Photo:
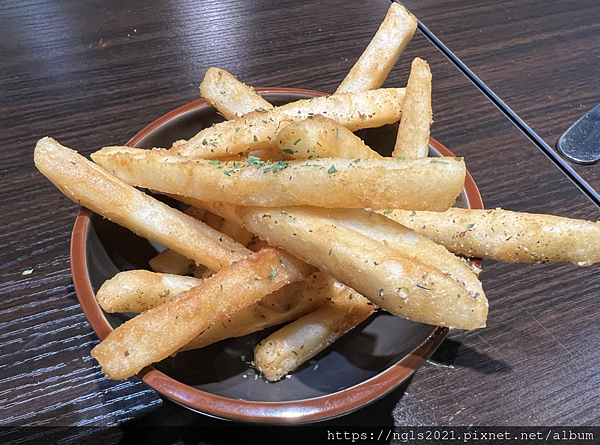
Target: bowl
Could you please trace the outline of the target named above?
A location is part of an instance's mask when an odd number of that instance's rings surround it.
[[[277,382],[268,382],[248,364],[252,357],[254,345],[277,328],[272,328],[243,337],[225,340],[202,349],[183,352],[143,369],[138,375],[145,383],[167,398],[192,410],[223,419],[262,423],[302,423],[326,420],[352,412],[384,396],[401,384],[433,353],[447,335],[448,329],[409,321],[380,311],[284,379]],[[72,234],[71,265],[75,289],[82,309],[99,338],[103,339],[115,328],[127,320],[133,314],[107,314],[99,306],[94,295],[103,282],[122,270],[149,269],[148,260],[157,254],[160,247],[82,207],[76,219]],[[203,99],[198,99],[162,116],[135,135],[126,145],[144,148],[169,147],[176,140],[190,138],[203,128],[224,119]],[[370,145],[385,155],[391,154],[397,128],[392,125],[376,129],[361,130],[358,134]],[[280,88],[256,89],[275,106],[296,100],[325,95],[316,91]],[[465,189],[457,200],[457,206],[483,208],[481,198],[472,177],[467,174]],[[431,138],[430,149],[432,156],[454,156],[442,145]]]

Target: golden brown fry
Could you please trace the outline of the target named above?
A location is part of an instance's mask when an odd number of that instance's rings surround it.
[[[408,13],[404,7],[393,1],[384,20],[368,46],[337,89],[336,94],[346,92],[352,92],[370,90],[378,88],[382,85],[388,74],[412,38],[417,27],[417,20],[413,15]]]
[[[230,314],[257,302],[266,295],[279,289],[287,284],[305,279],[310,272],[305,264],[277,249],[267,248],[221,270],[198,286],[182,293],[178,298],[136,316],[114,330],[98,345],[91,352],[101,365],[105,374],[111,379],[122,379],[132,376],[146,366],[166,358],[184,346],[210,325],[224,319]]]
[[[419,58],[415,58],[412,63],[411,71],[407,86],[403,107],[404,111],[401,118],[401,122],[392,156],[410,159],[424,158],[428,156],[429,148],[430,126],[432,122],[431,93],[431,73],[428,63]]]
[[[326,300],[336,297],[334,281],[323,273],[316,272],[308,278],[302,281],[291,283],[266,296],[256,303],[244,308],[221,321],[210,326],[185,346],[185,350],[200,348],[224,339],[242,336],[272,326],[292,321],[321,306]],[[169,274],[154,273],[146,270],[134,270],[121,272],[103,284],[96,295],[99,304],[107,312],[130,312],[139,313],[159,306],[180,296],[182,292],[202,284],[203,280],[195,278]]]
[[[466,288],[472,298],[486,299],[481,283],[473,270],[467,263],[448,251],[445,247],[434,242],[428,238],[378,213],[355,209],[331,209],[329,210],[319,210],[319,214],[336,221],[336,222],[382,243],[386,246],[396,250],[401,255],[419,262],[436,267],[448,275]]]
[[[580,266],[589,265],[600,261],[600,223],[548,215],[513,212],[500,209],[490,210],[452,208],[446,212],[402,211],[392,211],[387,216],[445,246],[448,250],[471,257],[490,258],[506,262],[534,262],[569,261]]]
[[[206,225],[164,204],[116,178],[72,150],[61,145],[53,139],[47,137],[38,141],[34,156],[36,167],[70,199],[116,223],[128,228],[141,236],[155,241],[197,262],[218,270],[224,266],[251,254],[244,246],[210,228]]]
[[[236,224],[226,220],[223,220],[219,231],[229,236],[238,242],[247,247],[253,238],[253,234],[248,231],[242,227]]]
[[[292,321],[322,306],[326,300],[336,296],[334,281],[326,275],[320,272],[315,272],[312,276],[301,282],[292,283],[265,297],[257,303],[234,313],[227,319],[212,325],[185,346],[186,350],[190,349],[201,348],[226,338],[239,337],[273,326]]]
[[[247,153],[240,153],[232,155],[222,156],[218,157],[218,160],[222,162],[239,161],[243,160],[247,157],[251,156],[259,159],[263,161],[276,161],[288,159],[292,159],[292,157],[284,154],[275,144],[271,144],[268,148],[257,150],[253,150]]]
[[[263,340],[254,349],[254,363],[258,370],[263,373],[268,380],[277,381],[320,352],[333,343],[343,335],[369,317],[374,312],[374,305],[359,294],[338,282],[338,288],[347,295],[342,298],[337,298],[308,314],[283,327]]]
[[[92,155],[93,160],[111,173],[130,184],[170,194],[184,195],[200,200],[263,206],[267,207],[308,205],[320,207],[389,209],[398,208],[419,210],[424,209],[442,211],[452,206],[463,188],[466,171],[463,160],[455,158],[438,158],[415,160],[374,159],[360,160],[329,158],[300,161],[281,161],[270,165],[251,158],[244,162],[222,163],[217,161],[199,160],[193,161],[169,154],[167,150],[147,150],[124,147],[107,147]]]
[[[195,261],[189,259],[182,255],[169,249],[165,249],[149,261],[150,268],[155,272],[161,273],[182,275],[186,275],[194,271],[196,267]]]
[[[268,149],[275,140],[279,131],[288,123],[308,118],[313,115],[321,114],[333,119],[352,131],[364,128],[372,128],[399,121],[401,116],[402,103],[404,96],[404,88],[396,88],[340,94],[298,101],[264,112],[253,112],[236,119],[219,123],[203,130],[188,141],[179,141],[174,144],[171,153],[192,158],[214,159],[231,154],[246,153],[255,150]]]
[[[383,157],[370,148],[356,135],[333,119],[327,118],[321,115],[316,115],[307,119],[293,123],[282,129],[277,136],[277,144],[283,153],[291,155],[296,159],[331,158],[375,159],[379,159]]]
[[[416,261],[383,243],[349,228],[315,208],[271,209],[230,205],[223,203],[204,203],[207,209],[233,221],[244,223],[246,228],[269,242],[282,248],[334,277],[362,294],[375,304],[395,315],[420,322],[463,329],[473,329],[485,326],[488,308],[487,301],[483,295],[477,295],[439,268]]]
[[[155,273],[145,270],[132,270],[120,272],[101,286],[96,295],[96,299],[103,310],[110,313],[119,312],[142,312],[158,306],[166,302],[177,298],[180,293],[202,284],[203,280],[191,277],[164,273]]]
[[[239,81],[236,77],[224,70],[212,67],[206,73],[203,81],[200,86],[200,94],[212,105],[227,119],[234,119],[250,112],[257,110],[266,111],[274,108],[270,103],[263,98],[250,87]]]

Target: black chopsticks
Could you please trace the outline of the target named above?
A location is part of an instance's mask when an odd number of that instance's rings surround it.
[[[512,110],[480,79],[451,51],[420,21],[418,21],[418,28],[435,47],[452,62],[496,107],[536,146],[596,205],[600,208],[600,195],[584,180],[533,130]]]

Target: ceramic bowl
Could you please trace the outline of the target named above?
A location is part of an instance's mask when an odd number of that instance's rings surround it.
[[[143,369],[137,376],[164,396],[190,409],[219,418],[262,423],[305,423],[333,418],[356,410],[384,396],[406,380],[436,349],[448,332],[446,328],[411,322],[381,311],[367,320],[286,378],[278,382],[268,382],[247,363],[252,359],[254,345],[276,328],[269,329],[239,338],[225,340],[202,349],[184,352]],[[104,282],[120,271],[134,269],[149,269],[148,260],[157,254],[157,246],[83,208],[77,217],[72,235],[71,262],[74,284],[79,301],[90,323],[100,339],[106,338],[110,331],[128,319],[132,314],[105,314],[96,302],[95,293]],[[162,116],[133,137],[127,145],[144,148],[169,147],[176,140],[190,138],[203,128],[224,119],[205,100],[199,99]],[[389,126],[376,129],[362,130],[359,134],[371,146],[385,155],[390,154],[395,137],[396,127]],[[275,105],[324,94],[314,91],[278,88],[256,90]],[[456,203],[462,207],[483,208],[481,198],[472,178],[468,174],[464,190]],[[454,156],[435,140],[431,140],[431,156]]]

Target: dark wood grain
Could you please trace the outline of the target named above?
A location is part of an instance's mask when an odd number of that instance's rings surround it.
[[[597,19],[600,15],[600,4],[589,1],[542,1],[536,0],[499,2],[477,1],[466,3],[455,1],[409,1],[403,2],[479,77],[549,145],[554,148],[561,134],[580,117],[600,102],[597,92],[600,87],[600,28]],[[600,169],[589,166],[582,166],[568,162],[578,174],[596,190],[600,190]]]
[[[333,92],[374,34],[389,5],[388,1],[211,1],[192,2],[60,0],[10,1],[0,3],[0,26],[4,36],[0,51],[0,159],[0,255],[0,425],[71,426],[75,425],[118,426],[123,432],[105,435],[106,444],[128,435],[132,430],[149,425],[218,426],[231,424],[207,418],[166,401],[135,378],[120,383],[106,379],[88,352],[98,341],[76,301],[69,268],[70,232],[78,209],[34,169],[32,152],[38,138],[49,135],[86,155],[105,145],[120,144],[162,114],[197,98],[202,75],[211,65],[225,68],[255,87],[286,86]],[[518,265],[485,261],[481,278],[490,302],[489,327],[473,332],[453,332],[437,353],[404,387],[370,406],[324,425],[599,425],[600,358],[596,351],[599,337],[597,265],[582,269],[570,264]],[[595,104],[598,87],[597,26],[598,6],[592,2],[459,2],[447,0],[442,2],[410,2],[406,4],[550,143],[585,109]],[[434,82],[434,120],[431,134],[459,156],[463,155],[487,206],[597,220],[600,212],[465,78],[418,32],[387,81],[386,86],[405,85],[411,59],[418,55],[431,63]],[[174,443],[181,439],[175,431],[166,437]],[[594,178],[598,174],[587,168],[583,176]]]

